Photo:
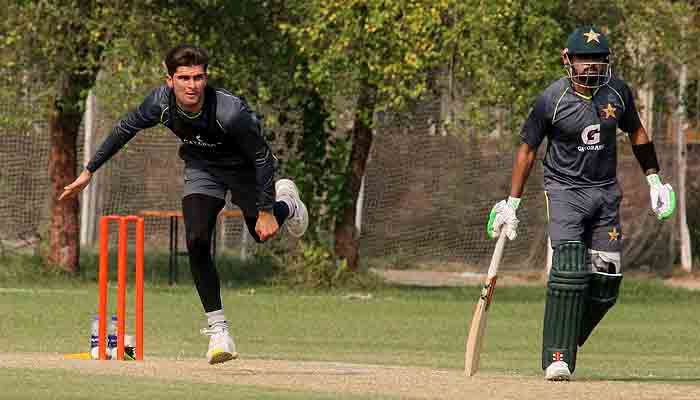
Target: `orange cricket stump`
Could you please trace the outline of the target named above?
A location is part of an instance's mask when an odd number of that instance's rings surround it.
[[[109,215],[100,218],[99,286],[99,347],[98,352],[100,360],[106,360],[107,318],[108,280],[109,221],[117,221],[119,225],[118,233],[117,294],[117,349],[116,358],[124,361],[124,344],[126,321],[126,301],[128,238],[128,222],[135,222],[135,314],[135,335],[136,341],[135,360],[143,360],[143,301],[144,279],[144,218],[131,215],[127,216]]]

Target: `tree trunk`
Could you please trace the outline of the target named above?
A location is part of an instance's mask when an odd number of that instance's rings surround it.
[[[56,98],[49,111],[48,125],[50,140],[50,149],[48,167],[49,177],[51,184],[50,199],[51,221],[49,235],[49,251],[47,259],[48,263],[69,272],[74,273],[78,271],[79,263],[79,197],[58,201],[58,197],[62,192],[64,187],[76,179],[77,141],[81,117],[81,109],[80,105],[89,86],[83,77],[67,74],[60,85]]]
[[[376,101],[376,89],[365,81],[361,85],[352,133],[352,145],[347,178],[343,190],[351,197],[351,202],[343,209],[339,218],[336,222],[335,233],[335,250],[336,256],[347,261],[349,270],[357,270],[359,258],[359,239],[355,224],[356,209],[363,176],[365,172],[373,137],[372,128],[372,122]]]
[[[677,132],[677,149],[678,171],[678,216],[680,228],[681,268],[688,273],[692,271],[692,249],[689,230],[687,222],[687,200],[686,187],[687,161],[686,132],[688,127],[686,113],[687,112],[684,101],[686,96],[688,65],[684,62],[681,66],[679,81],[679,102],[677,113],[677,121],[678,125]]]

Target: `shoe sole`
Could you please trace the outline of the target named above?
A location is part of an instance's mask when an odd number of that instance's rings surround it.
[[[564,381],[569,381],[571,376],[564,373],[559,373],[561,374],[554,374],[553,376],[547,377],[546,376],[546,380],[551,381],[561,382]]]
[[[299,199],[300,206],[304,208],[304,214],[306,214],[307,221],[306,225],[303,229],[298,232],[289,229],[289,226],[287,226],[287,230],[293,237],[300,238],[304,234],[308,226],[308,211],[304,203],[301,201],[299,193],[298,188],[295,183],[291,180],[287,179],[281,179],[276,182],[276,192],[279,183],[279,186],[285,185],[289,187],[293,193],[293,196]]]
[[[307,221],[305,225],[307,225],[298,230],[294,229],[295,228],[290,229],[290,225],[287,226],[287,229],[290,234],[295,237],[298,238],[302,237],[307,229],[308,228],[308,212],[304,203],[300,201],[300,209],[296,209],[298,210],[296,211],[301,212],[307,215],[306,219]],[[303,211],[301,209],[303,207]]]
[[[290,187],[294,193],[295,197],[299,197],[299,193],[298,188],[294,182],[292,180],[288,179],[281,179],[276,182],[275,188],[277,192],[278,186],[281,186],[286,185]]]
[[[209,364],[217,364],[222,363],[238,358],[238,353],[234,353],[224,352],[223,351],[213,355],[209,361]]]

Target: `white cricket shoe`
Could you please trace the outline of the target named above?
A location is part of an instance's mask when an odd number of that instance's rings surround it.
[[[275,188],[278,200],[279,199],[285,198],[290,199],[295,209],[289,211],[294,213],[292,216],[286,220],[285,224],[289,233],[296,238],[301,237],[305,232],[308,226],[308,214],[306,206],[300,199],[298,189],[294,182],[288,179],[280,179],[275,184]]]
[[[570,381],[571,374],[567,363],[563,361],[556,361],[551,364],[546,368],[545,373],[545,379],[549,381]]]
[[[218,324],[202,329],[201,333],[210,337],[209,345],[207,353],[207,359],[210,364],[222,363],[234,359],[238,357],[233,339],[229,333],[228,326],[227,324]]]

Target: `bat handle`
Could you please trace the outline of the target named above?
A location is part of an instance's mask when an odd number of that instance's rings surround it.
[[[497,241],[495,249],[492,256],[490,265],[488,270],[487,277],[489,279],[497,275],[503,252],[506,240],[506,235],[503,233],[501,233]]]

